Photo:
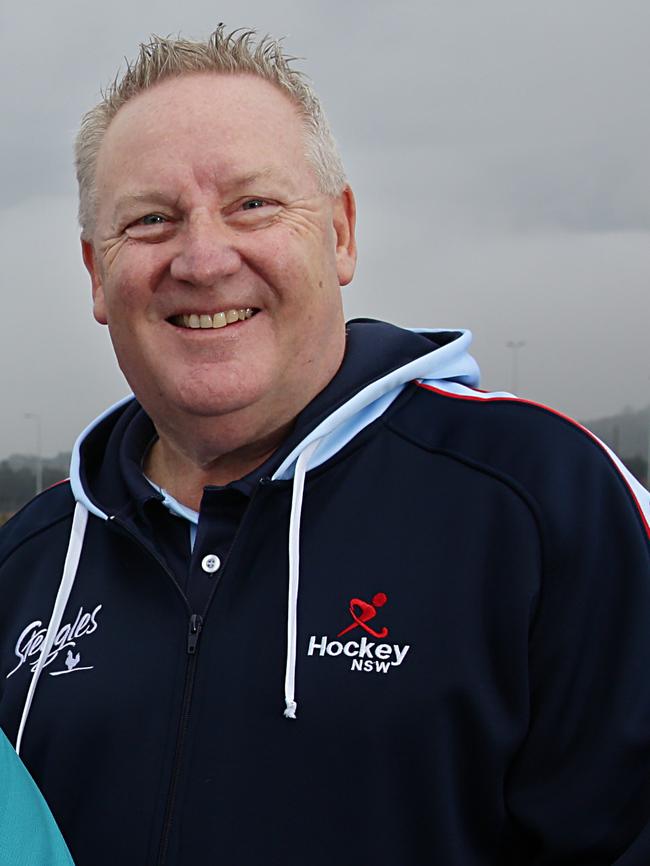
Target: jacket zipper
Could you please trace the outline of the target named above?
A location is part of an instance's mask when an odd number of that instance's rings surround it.
[[[197,614],[192,614],[190,621],[188,632],[187,649],[188,654],[192,655],[196,654],[198,641],[203,625],[203,620],[201,616]]]
[[[188,657],[181,711],[171,776],[165,809],[161,837],[156,866],[164,866],[167,856],[172,827],[185,740],[188,726],[193,692],[199,639],[203,626],[203,616],[192,612],[187,598],[175,577],[162,558],[149,548],[115,515],[108,519],[120,531],[134,541],[156,561],[170,578],[190,614],[188,628],[186,649]],[[205,612],[209,609],[242,530],[247,521],[260,488],[269,482],[266,478],[260,481],[252,493],[248,507],[235,533],[228,558],[221,571],[219,580],[215,584],[206,605]]]
[[[158,563],[171,580],[182,599],[189,614],[186,648],[188,659],[185,676],[185,681],[177,736],[171,775],[166,802],[157,860],[157,866],[163,866],[166,859],[171,831],[183,750],[189,719],[194,683],[199,638],[203,627],[203,616],[192,612],[187,599],[173,573],[162,558],[141,541],[116,515],[109,519],[119,532],[137,544]]]
[[[186,670],[185,684],[171,778],[168,792],[158,857],[157,862],[158,866],[163,866],[166,860],[173,821],[177,792],[185,741],[189,720],[194,684],[197,657],[198,643],[203,624],[203,618],[197,614],[191,614],[188,627],[187,644],[188,663]]]

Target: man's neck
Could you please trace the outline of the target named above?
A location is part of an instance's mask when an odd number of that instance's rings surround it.
[[[243,477],[267,460],[283,442],[293,426],[293,421],[264,436],[220,454],[216,447],[201,449],[201,453],[191,452],[160,431],[158,438],[145,457],[144,472],[149,479],[172,495],[175,499],[195,510],[199,511],[204,487],[210,485],[222,486]]]

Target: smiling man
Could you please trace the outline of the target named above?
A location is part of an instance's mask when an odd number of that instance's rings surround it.
[[[44,792],[80,866],[281,863],[291,866],[371,862],[377,866],[606,863],[636,866],[650,862],[650,581],[647,494],[590,433],[549,410],[506,394],[480,392],[468,331],[403,330],[367,319],[344,324],[340,287],[352,281],[356,261],[354,200],[318,99],[275,42],[218,28],[206,44],[155,38],[83,121],[77,145],[83,259],[91,276],[95,319],[109,329],[117,360],[134,394],[91,423],[75,446],[70,482],[43,494],[4,528],[0,543],[1,720]]]
[[[340,286],[350,282],[355,267],[354,200],[347,185],[336,196],[322,193],[313,167],[305,154],[305,128],[294,103],[273,84],[247,74],[217,76],[208,72],[164,80],[126,103],[109,126],[98,154],[96,169],[97,204],[93,234],[83,241],[84,258],[92,278],[96,319],[108,325],[120,366],[143,407],[155,421],[158,438],[147,457],[147,474],[182,501],[198,509],[205,484],[226,483],[256,467],[280,446],[298,413],[323,389],[339,369],[346,345]]]

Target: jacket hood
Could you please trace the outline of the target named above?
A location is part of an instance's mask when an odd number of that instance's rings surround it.
[[[332,381],[299,415],[294,429],[274,459],[271,478],[284,480],[293,478],[297,459],[307,446],[318,441],[318,447],[310,450],[310,459],[305,471],[323,463],[339,451],[358,433],[383,414],[410,381],[454,382],[474,387],[478,384],[479,372],[475,360],[467,353],[473,337],[468,330],[423,329],[405,329],[373,320],[359,319],[348,322],[346,355],[341,368]],[[132,394],[110,407],[87,426],[77,439],[72,454],[70,477],[72,491],[76,501],[97,517],[108,519],[126,497],[124,491],[116,489],[116,458],[114,454],[134,413],[143,411]]]

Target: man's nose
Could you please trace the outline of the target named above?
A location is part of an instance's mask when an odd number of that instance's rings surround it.
[[[235,274],[241,266],[241,256],[235,248],[233,234],[219,216],[205,215],[188,221],[178,238],[178,250],[171,263],[170,272],[174,279],[199,286],[210,286],[220,279]]]

